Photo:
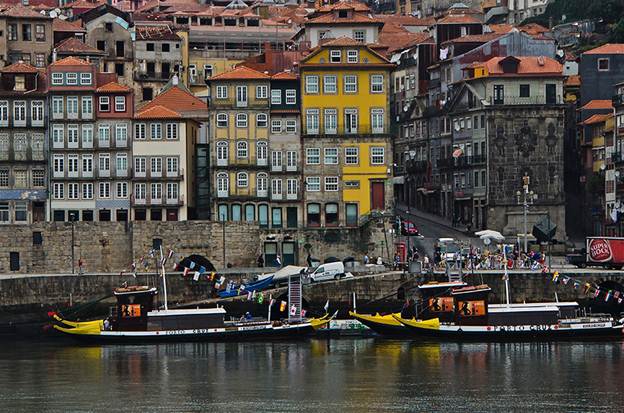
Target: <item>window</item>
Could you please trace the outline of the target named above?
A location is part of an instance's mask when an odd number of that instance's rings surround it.
[[[82,118],[85,119],[91,119],[93,116],[93,102],[92,97],[85,96],[81,97],[82,114]]]
[[[155,51],[155,47],[154,43],[148,43],[150,42],[146,43],[146,50],[149,51]],[[105,49],[100,49],[103,50]]]
[[[254,222],[255,220],[255,205],[251,204],[246,204],[245,207],[244,211],[245,215],[245,221],[248,222]]]
[[[385,162],[385,155],[384,157],[385,148],[383,147],[371,147],[371,164],[374,165],[383,165]]]
[[[30,24],[22,24],[22,40],[25,41],[32,41],[32,28]]]
[[[151,168],[150,170],[152,175],[157,176],[161,176],[162,172],[162,158],[158,157],[152,157],[150,160]]]
[[[286,152],[287,156],[287,170],[290,171],[296,171],[297,167],[297,161],[298,155],[297,151],[288,151]]]
[[[219,141],[216,146],[217,156],[217,165],[222,166],[226,166],[228,163],[228,143],[224,141]]]
[[[328,226],[338,226],[339,220],[338,208],[338,204],[334,203],[328,203],[326,204],[325,205],[325,225]]]
[[[9,185],[9,173],[8,169],[0,169],[0,187],[3,188],[7,188]]]
[[[150,125],[151,139],[154,140],[161,140],[162,138],[162,125],[159,123],[153,123]]]
[[[25,170],[14,170],[14,187],[17,188],[27,188],[29,183],[28,178],[28,172]]]
[[[33,170],[32,173],[32,181],[33,187],[45,187],[46,185],[45,175],[45,171],[43,170]],[[0,186],[2,186],[1,183]]]
[[[289,133],[296,133],[297,131],[297,129],[296,120],[286,120],[286,132]]]
[[[61,73],[55,72],[57,73],[52,73],[52,85],[62,85],[63,83],[63,73]]]
[[[107,96],[100,96],[99,99],[99,110],[102,112],[109,112],[110,110],[110,98]]]
[[[329,165],[334,165],[338,164],[338,149],[336,148],[325,148],[324,151],[324,164]]]
[[[86,175],[84,176],[88,176],[92,175],[93,169],[93,155],[82,155],[82,172]],[[119,157],[121,155],[118,155],[118,159]]]
[[[135,195],[135,199],[140,200],[145,200],[146,198],[146,184],[142,183],[137,183],[139,184],[135,184],[135,189],[134,193]]]
[[[125,106],[126,100],[125,96],[116,96],[115,99],[115,112],[124,112],[125,110]]]
[[[609,71],[609,58],[601,58],[597,60],[598,68],[599,71]]]
[[[53,195],[54,199],[63,199],[64,197],[64,184],[62,183],[54,183],[53,191]]]
[[[366,32],[363,30],[354,30],[353,33],[353,39],[361,43],[366,43]]]
[[[297,197],[298,187],[298,183],[297,179],[294,179],[290,178],[292,179],[287,179],[287,199],[296,199]]]
[[[306,109],[306,132],[309,134],[319,134],[319,109]]]
[[[348,50],[347,53],[347,63],[358,63],[359,59],[359,54],[357,50]]]
[[[285,92],[286,100],[286,104],[288,105],[292,105],[296,104],[296,90],[292,89],[287,89]]]
[[[167,157],[166,159],[167,175],[170,176],[177,175],[178,173],[178,158],[174,157]]]
[[[248,174],[245,172],[241,172],[237,173],[237,187],[241,188],[245,188],[248,187]]]
[[[110,154],[99,154],[98,159],[98,169],[101,174],[105,175],[109,174],[110,168]],[[137,168],[141,166],[137,162],[139,158],[135,159],[135,172],[139,172],[141,171]],[[145,168],[145,158],[141,158],[143,159],[143,173]]]
[[[79,143],[78,136],[78,125],[69,125],[67,126],[68,146],[70,148],[77,148]]]
[[[384,109],[378,109],[371,109],[371,123],[372,133],[384,133]]]
[[[277,134],[281,133],[282,129],[282,121],[279,119],[273,119],[271,122],[271,133],[276,134]]]
[[[268,87],[264,85],[261,85],[256,87],[256,99],[267,99],[268,95]]]
[[[267,114],[262,114],[262,113],[256,115],[256,126],[260,128],[266,128],[268,125],[268,118]]]
[[[247,158],[248,156],[248,145],[246,141],[241,141],[237,142],[237,158],[242,159]]]
[[[128,161],[127,154],[123,153],[125,154],[117,154],[116,157],[116,170],[120,172],[124,172],[127,170],[128,166]]]
[[[312,176],[313,177],[306,177],[306,190],[312,192],[316,192],[320,191],[320,177],[316,177]]]
[[[53,96],[52,99],[52,117],[55,119],[59,119],[63,118],[64,112],[64,106],[63,97],[61,96]]]
[[[259,141],[257,144],[257,152],[256,156],[258,165],[267,165],[268,155],[268,150],[267,148],[268,146],[266,141]]]
[[[281,170],[282,168],[282,152],[280,151],[272,151],[271,154],[271,162],[272,170]]]
[[[14,115],[14,125],[17,126],[25,126],[26,124],[26,102],[24,101],[14,101],[13,109]]]
[[[273,208],[272,209],[272,228],[281,228],[282,226],[282,208],[280,207],[275,207]],[[280,182],[281,184],[281,179]]]
[[[82,186],[82,198],[85,199],[93,199],[93,184],[91,183],[83,183]]]
[[[358,204],[348,203],[346,204],[345,205],[345,222],[347,226],[357,226],[358,224]]]
[[[345,75],[344,78],[344,93],[357,93],[357,76],[353,75]]]
[[[217,176],[217,196],[220,197],[226,197],[228,196],[229,188],[229,179],[227,174],[225,173],[218,173]]]
[[[128,186],[127,182],[118,182],[116,185],[116,197],[119,199],[124,199],[128,197]]]
[[[325,75],[323,79],[323,92],[326,94],[336,94],[337,92],[337,77],[334,75]]]
[[[228,87],[224,85],[220,85],[216,87],[216,92],[217,90],[216,97],[218,99],[227,99],[228,97]]]
[[[8,125],[9,113],[8,115],[9,108],[8,101],[0,101],[0,125],[4,126],[8,126]]]
[[[64,129],[62,125],[53,125],[52,130],[53,143],[53,147],[58,148],[63,148],[64,144]]]
[[[504,85],[495,85],[493,86],[494,96],[494,104],[503,104],[504,102]]]
[[[384,89],[384,79],[383,75],[372,75],[371,78],[371,93],[383,93]]]
[[[178,183],[167,183],[167,199],[170,200],[177,200],[179,196],[179,188]]]
[[[359,162],[359,148],[357,147],[346,147],[345,150],[345,164],[350,165],[357,165]]]
[[[247,128],[248,124],[248,117],[246,113],[237,113],[236,116],[236,127],[239,128]]]
[[[520,84],[519,87],[519,97],[530,97],[530,84]]]
[[[324,190],[327,191],[338,191],[338,177],[336,176],[326,176],[325,179],[324,186]]]
[[[125,124],[116,124],[116,132],[115,136],[116,140],[116,146],[119,147],[127,147],[128,135],[127,125]]]
[[[73,119],[78,119],[78,115],[79,111],[78,106],[78,97],[76,96],[70,96],[66,98],[67,110],[67,117]]]
[[[319,227],[320,225],[320,204],[315,203],[311,203],[307,205],[307,225],[311,227]]]
[[[68,174],[70,175],[77,176],[78,172],[78,155],[68,155],[67,160],[68,168]]]
[[[279,89],[272,89],[271,92],[271,104],[274,105],[278,105],[282,103],[281,94],[281,90]]]
[[[345,133],[350,134],[356,134],[358,127],[358,113],[357,109],[345,109]]]
[[[167,123],[166,126],[166,139],[169,140],[177,140],[178,138],[178,124],[176,123]]]
[[[92,73],[86,72],[82,72],[84,73],[80,73],[80,84],[83,85],[87,85],[87,86],[92,84]]]
[[[256,186],[257,196],[260,197],[265,197],[269,194],[267,193],[268,189],[268,175],[265,173],[258,173],[256,179]]]
[[[108,125],[100,125],[99,130],[98,145],[101,147],[105,148],[110,147],[110,126]]]
[[[161,46],[162,52],[169,52],[170,50],[170,44],[168,43],[163,43]]]
[[[8,24],[8,34],[8,40],[12,41],[16,41],[18,40],[17,31],[17,24]]]
[[[217,116],[217,127],[222,128],[226,128],[228,125],[228,115],[225,113],[218,113]]]
[[[14,78],[15,83],[14,86],[14,90],[17,91],[25,91],[25,77],[22,75],[16,75]]]
[[[101,51],[106,51],[106,41],[102,40],[97,40],[96,43],[96,48]]]
[[[307,75],[305,78],[305,90],[307,94],[318,94],[319,92],[319,77],[315,75]]]
[[[135,134],[134,139],[137,140],[145,140],[146,138],[146,124],[142,123],[136,123],[135,126]]]
[[[341,50],[331,50],[330,53],[330,62],[333,63],[340,63],[341,61]]]
[[[79,184],[77,183],[69,183],[68,186],[68,199],[79,199]]]
[[[78,73],[66,73],[66,81],[67,85],[78,85]]]
[[[146,173],[146,158],[144,157],[135,157],[134,162],[135,174],[142,174],[142,175]],[[102,159],[101,154],[100,159],[100,163]],[[108,154],[107,156],[107,163],[108,161]],[[100,165],[100,169],[103,169],[102,168]]]
[[[282,197],[282,179],[273,179],[271,180],[272,188],[271,195],[272,199],[281,199]]]
[[[247,86],[237,86],[236,89],[236,106],[239,107],[247,107],[248,103],[247,92]]]
[[[162,198],[162,184],[158,183],[152,183],[151,186],[151,199],[154,200],[161,200]]]
[[[306,151],[306,164],[311,165],[319,165],[320,163],[320,148],[307,148]]]
[[[59,175],[62,176],[64,172],[64,159],[63,155],[54,155],[53,160],[53,169],[55,176]]]

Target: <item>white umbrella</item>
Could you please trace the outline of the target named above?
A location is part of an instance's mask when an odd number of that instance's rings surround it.
[[[475,235],[479,236],[481,240],[493,240],[498,242],[502,242],[505,238],[500,232],[492,230],[483,230],[475,233]]]

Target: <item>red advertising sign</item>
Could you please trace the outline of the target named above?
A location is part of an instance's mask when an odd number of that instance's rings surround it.
[[[590,240],[588,244],[589,260],[595,262],[605,262],[609,261],[613,259],[613,255],[610,243],[610,240],[604,239],[596,238]]]

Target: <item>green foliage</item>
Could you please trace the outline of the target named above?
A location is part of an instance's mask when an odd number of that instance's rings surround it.
[[[525,20],[525,22],[532,22],[541,24],[547,26],[550,18],[553,20],[553,25],[585,19],[603,19],[605,23],[609,24],[617,22],[623,17],[624,11],[624,0],[555,0],[547,6],[544,14]],[[562,16],[566,16],[566,20],[562,21]]]
[[[624,43],[624,18],[620,18],[616,25],[613,26],[610,33],[610,42],[615,43]]]

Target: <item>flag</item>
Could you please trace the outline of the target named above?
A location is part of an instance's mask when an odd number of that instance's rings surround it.
[[[257,300],[258,304],[263,304],[264,299],[264,295],[261,291],[257,296]]]
[[[247,295],[247,301],[251,301],[253,299],[253,295],[251,291],[249,291]]]
[[[584,294],[588,294],[589,292],[589,290],[591,286],[589,283],[585,283],[584,288]]]
[[[190,271],[190,269],[185,267],[183,273],[183,277],[187,277]]]
[[[284,312],[286,310],[287,306],[287,302],[285,301],[281,301],[280,306],[280,312]]]
[[[281,258],[278,254],[276,257],[276,263],[279,265],[277,266],[281,266]]]
[[[131,268],[133,272],[136,271],[136,263],[134,260],[131,264]]]
[[[576,289],[580,286],[580,282],[579,282],[575,280],[573,284],[574,289]]]
[[[155,251],[154,249],[150,249],[148,252],[148,254],[150,258],[154,258]]]
[[[618,304],[621,304],[623,300],[621,296],[619,299],[618,297]]]
[[[611,297],[612,290],[608,290],[604,300],[606,302],[608,302]]]
[[[205,273],[206,271],[205,267],[201,266],[200,266],[199,270],[197,271],[201,274]]]
[[[600,294],[600,288],[596,288],[594,295],[594,298],[597,298]]]
[[[568,276],[564,276],[562,281],[564,285],[567,285],[570,279]]]
[[[271,298],[270,297],[269,306],[273,306],[275,303],[275,299]]]
[[[553,274],[552,281],[555,283],[557,283],[559,278],[559,274],[556,270]]]
[[[199,281],[199,278],[201,274],[199,271],[194,272],[193,281]]]
[[[294,305],[292,305],[290,309],[290,314],[291,316],[295,316],[297,311],[297,307]]]
[[[616,299],[618,299],[620,295],[620,292],[616,290],[613,294],[613,298]]]
[[[165,257],[161,259],[161,265],[164,266],[169,259],[173,256],[174,252],[171,248],[170,250],[169,248],[168,253]]]
[[[326,313],[328,312],[329,308],[329,300],[327,300],[325,306],[323,307]]]
[[[256,292],[255,289],[252,293],[252,297],[250,298],[255,299],[256,297]]]
[[[304,317],[305,317],[306,313],[306,310],[302,309],[301,312],[301,316]]]
[[[189,267],[190,269],[194,269],[195,265],[195,262],[191,261],[190,262]]]
[[[175,271],[179,270],[178,269],[178,263],[175,263],[175,261],[172,267],[172,270]]]

